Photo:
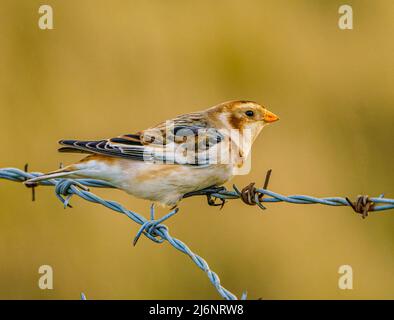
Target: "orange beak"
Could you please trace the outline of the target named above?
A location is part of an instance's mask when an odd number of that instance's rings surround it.
[[[267,110],[266,110],[263,120],[268,123],[271,123],[276,121],[280,118],[273,113]]]

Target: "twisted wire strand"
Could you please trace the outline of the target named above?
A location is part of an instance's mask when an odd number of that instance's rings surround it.
[[[203,258],[192,252],[190,248],[180,240],[172,237],[169,232],[168,227],[161,223],[168,219],[179,211],[176,209],[159,219],[155,221],[154,212],[154,206],[151,207],[150,216],[150,220],[137,213],[127,209],[115,201],[105,200],[90,192],[87,187],[114,188],[110,183],[104,181],[91,179],[52,179],[39,182],[38,185],[51,186],[55,186],[55,194],[65,207],[70,206],[69,202],[72,195],[77,195],[87,201],[100,204],[112,210],[122,213],[141,226],[134,239],[133,244],[135,245],[142,234],[153,241],[159,243],[167,241],[175,248],[180,251],[189,256],[196,265],[207,274],[208,278],[222,297],[228,300],[236,300],[237,297],[221,285],[219,276],[209,268],[209,266]],[[251,184],[240,192],[234,184],[232,191],[221,188],[217,189],[209,188],[202,192],[194,194],[197,195],[206,195],[223,200],[242,199],[246,203],[250,205],[257,205],[261,208],[266,209],[262,203],[267,203],[286,202],[294,204],[319,204],[333,206],[351,206],[357,213],[362,213],[364,218],[368,213],[368,211],[380,211],[394,209],[394,199],[389,199],[382,196],[369,198],[366,196],[360,196],[356,202],[352,203],[348,198],[334,197],[319,198],[305,195],[295,195],[285,196],[265,189],[254,188],[254,184]],[[18,182],[23,182],[29,179],[42,175],[42,173],[36,172],[28,172],[15,168],[5,168],[0,170],[0,179],[5,179]],[[366,208],[359,205],[363,203],[368,205]],[[244,293],[241,299],[246,299],[246,293]]]
[[[293,195],[285,196],[268,190],[256,188],[256,192],[269,196],[271,198],[266,198],[258,199],[259,202],[273,203],[282,202],[286,202],[296,204],[320,204],[332,206],[350,206],[346,198],[338,197],[331,197],[319,198],[311,196],[301,195]],[[368,199],[376,204],[374,207],[371,211],[381,211],[385,210],[394,209],[394,199],[384,198],[382,194],[381,196],[377,197],[372,197]],[[221,191],[221,192],[212,194],[212,196],[225,199],[238,199],[240,194],[236,191]],[[236,187],[234,184],[234,190]],[[382,204],[380,205],[376,205],[377,204]]]

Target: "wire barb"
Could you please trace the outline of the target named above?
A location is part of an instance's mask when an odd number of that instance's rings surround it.
[[[252,182],[240,191],[238,189],[234,184],[233,188],[234,188],[238,194],[241,200],[246,204],[251,206],[258,205],[261,209],[265,210],[267,208],[261,204],[263,198],[265,194],[257,189],[255,186],[255,182]],[[267,190],[272,171],[272,169],[271,169],[267,171],[263,188],[263,190]]]
[[[34,183],[25,183],[25,185],[27,188],[31,188],[32,192],[32,201],[34,202],[36,197],[35,196],[35,189],[38,185],[39,184],[32,182]],[[24,167],[24,170],[27,174],[28,172],[28,166],[29,166],[27,162]],[[25,177],[25,181],[29,180],[27,179],[29,178]]]
[[[62,179],[57,182],[57,183],[55,187],[55,193],[59,200],[63,203],[64,207],[65,208],[70,207],[68,208],[72,208],[71,204],[69,202],[70,200],[74,193],[75,195],[75,190],[72,189],[77,187],[85,191],[89,191],[89,188],[77,181],[72,179]]]
[[[141,235],[142,234],[143,234],[153,241],[157,243],[161,243],[166,239],[163,239],[158,231],[163,228],[167,230],[167,226],[160,224],[171,217],[176,214],[179,210],[179,208],[176,208],[172,211],[163,217],[157,220],[155,220],[154,214],[154,206],[152,203],[150,210],[151,215],[151,219],[143,223],[143,224],[137,233],[133,241],[133,246],[137,246],[136,245]]]
[[[361,214],[363,219],[365,219],[370,211],[374,211],[374,205],[375,205],[373,201],[371,201],[367,195],[358,195],[358,196],[355,202],[352,202],[347,196],[346,199],[347,201],[353,210],[357,213]]]

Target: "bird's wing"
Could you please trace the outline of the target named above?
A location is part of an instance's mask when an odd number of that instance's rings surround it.
[[[100,154],[134,160],[155,162],[153,163],[180,164],[201,166],[205,166],[211,164],[209,153],[210,149],[222,142],[225,136],[218,130],[209,125],[209,122],[203,113],[193,113],[191,114],[183,115],[176,118],[135,134],[127,134],[104,140],[89,141],[71,140],[61,140],[59,143],[64,146],[58,150],[61,152],[79,152],[96,154]]]

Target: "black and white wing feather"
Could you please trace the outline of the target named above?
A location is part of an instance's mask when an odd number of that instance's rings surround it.
[[[183,115],[154,127],[135,134],[128,134],[105,140],[86,141],[74,140],[61,140],[59,143],[64,146],[58,150],[61,152],[77,152],[95,154],[99,154],[133,160],[144,161],[149,161],[154,163],[177,164],[204,166],[211,164],[209,157],[210,149],[215,147],[223,141],[224,135],[210,125],[204,114],[200,113],[193,113],[191,114]]]

